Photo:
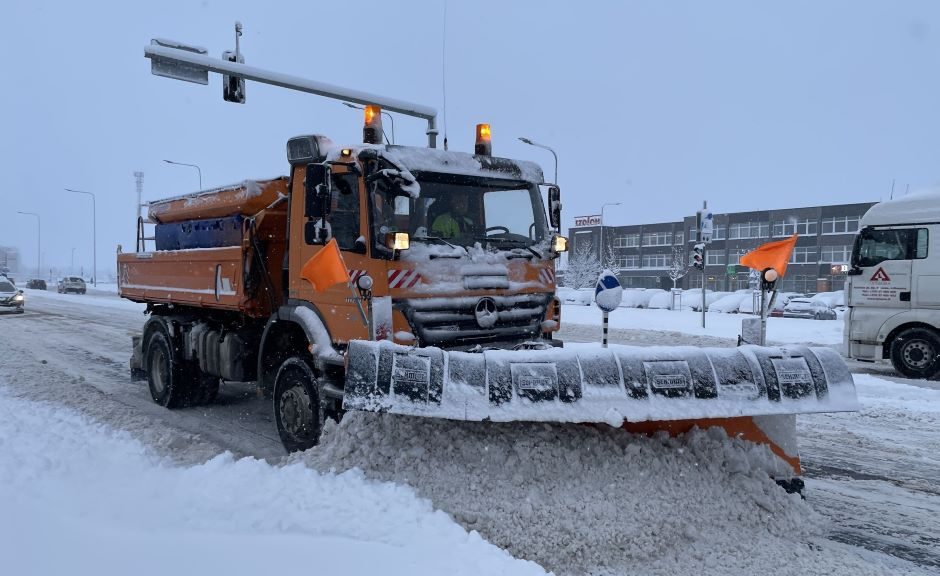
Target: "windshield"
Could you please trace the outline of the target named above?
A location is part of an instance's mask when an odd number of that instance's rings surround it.
[[[925,258],[927,254],[927,229],[877,229],[865,228],[860,233],[853,248],[852,265],[856,268],[874,266],[887,260],[909,260],[919,258]]]
[[[15,287],[9,282],[5,280],[0,280],[0,292],[10,292],[15,291]]]
[[[408,232],[414,242],[445,243],[467,247],[479,243],[487,248],[504,249],[527,247],[540,242],[546,238],[547,225],[538,187],[531,183],[423,173],[415,175],[420,186],[420,196],[414,199],[391,184],[377,179],[373,192],[373,220],[377,239],[390,232]]]

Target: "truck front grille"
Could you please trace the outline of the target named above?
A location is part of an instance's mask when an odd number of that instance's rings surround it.
[[[422,345],[449,347],[497,341],[525,340],[538,337],[541,332],[541,324],[545,317],[551,294],[520,294],[511,296],[432,298],[410,299],[402,301],[399,306],[415,331]],[[483,298],[491,298],[495,304],[497,318],[493,326],[481,326],[474,310]]]

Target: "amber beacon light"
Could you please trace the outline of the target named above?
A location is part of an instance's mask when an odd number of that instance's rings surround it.
[[[383,130],[381,116],[381,107],[374,105],[367,105],[364,109],[364,113],[363,142],[367,144],[380,144],[382,140]]]
[[[486,123],[476,124],[475,154],[489,156],[492,154],[490,125]]]

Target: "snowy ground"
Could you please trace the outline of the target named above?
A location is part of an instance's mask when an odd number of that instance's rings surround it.
[[[489,542],[559,574],[751,574],[755,573],[928,574],[939,569],[940,392],[921,382],[914,387],[866,375],[856,377],[864,408],[860,414],[816,415],[798,419],[808,486],[806,501],[782,493],[766,476],[766,452],[707,432],[672,440],[630,436],[600,428],[514,424],[451,424],[384,415],[352,414],[330,429],[321,446],[285,464],[266,402],[245,385],[226,385],[214,406],[171,411],[154,406],[143,383],[127,381],[128,338],[142,323],[141,307],[99,292],[82,296],[27,291],[27,314],[0,318],[0,510],[0,553],[4,573],[108,573],[134,571],[255,573],[285,568],[361,573],[381,566],[384,573],[539,573],[538,567],[512,559]],[[613,332],[624,343],[730,345],[736,333],[709,314],[709,329],[696,334],[697,314],[635,309],[642,332]],[[842,323],[786,320],[810,326],[780,325],[777,340],[838,344]],[[597,311],[565,306],[563,339],[593,340]],[[63,542],[61,556],[39,553],[48,540]],[[99,559],[100,541],[124,551]],[[153,544],[171,554],[152,554]],[[826,324],[839,325],[835,339]],[[623,318],[618,327],[636,328]]]

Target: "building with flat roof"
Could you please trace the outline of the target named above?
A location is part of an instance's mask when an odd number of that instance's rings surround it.
[[[705,254],[705,281],[707,289],[729,291],[750,287],[749,269],[738,264],[741,256],[761,244],[799,234],[785,277],[778,286],[781,291],[808,293],[843,289],[855,235],[861,217],[875,202],[859,203],[759,211],[714,214],[714,232]],[[592,253],[604,262],[604,252],[610,253],[616,262],[616,271],[624,287],[671,288],[670,268],[675,260],[688,265],[692,246],[697,242],[696,215],[690,215],[679,221],[606,227],[596,218],[576,218],[576,226],[568,230],[571,247],[568,258],[575,258],[579,251],[579,246],[590,245]],[[678,288],[701,288],[703,275],[700,270],[691,269],[675,283]]]

